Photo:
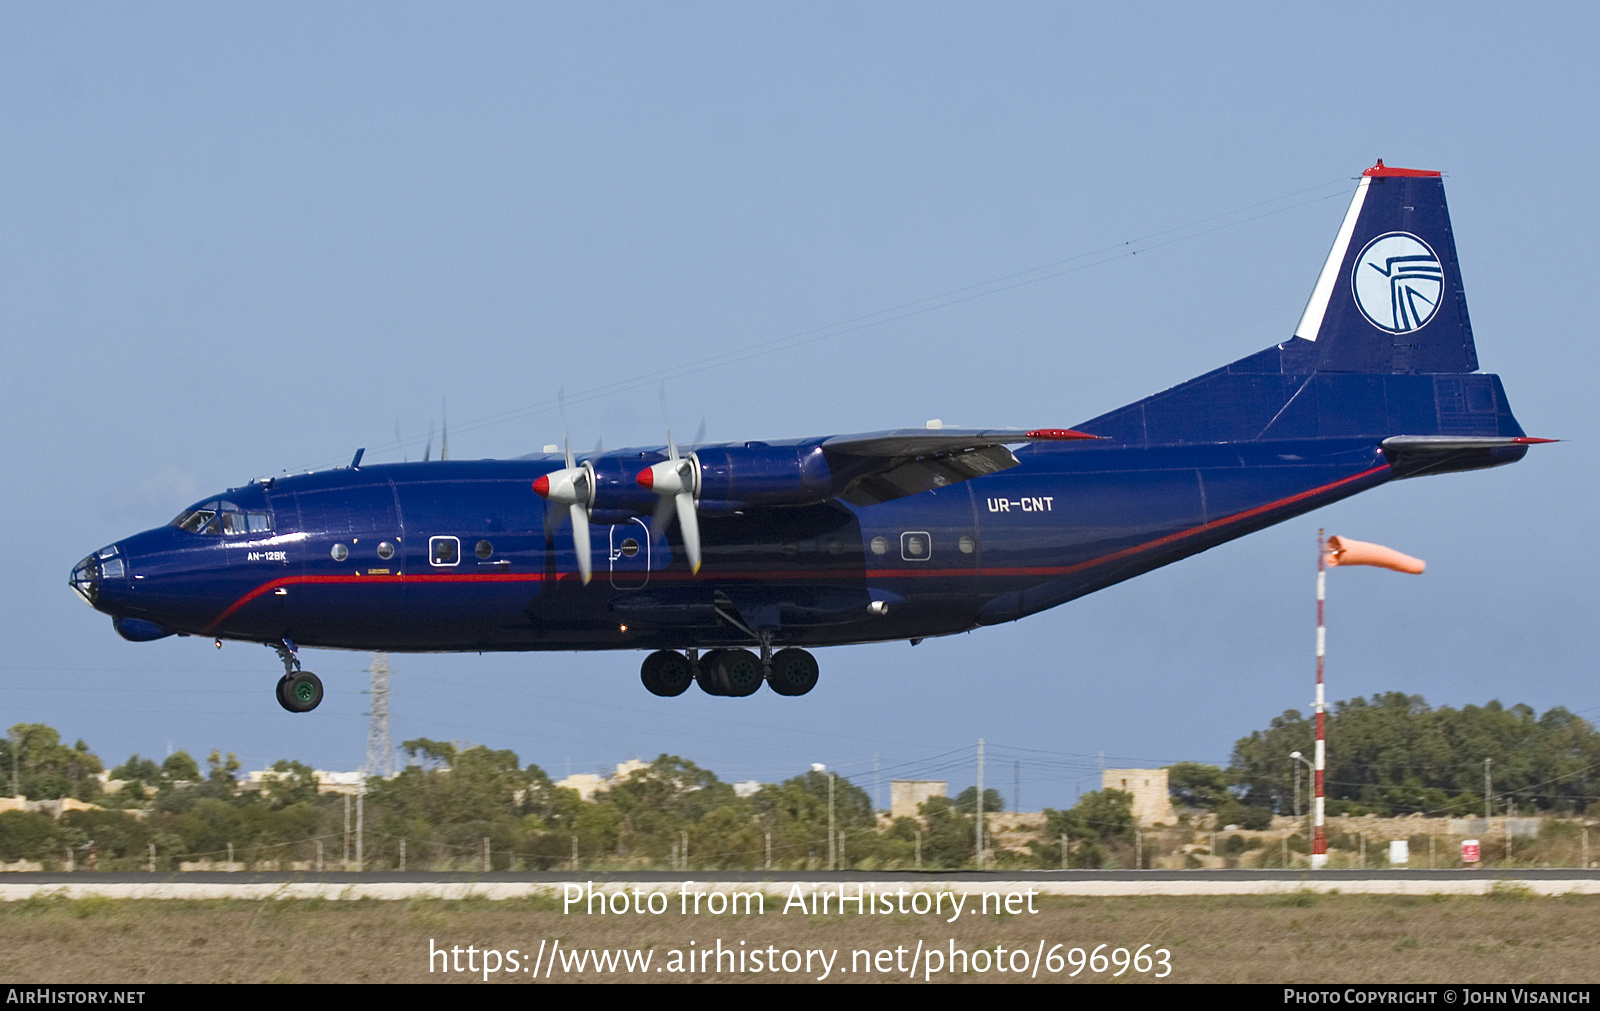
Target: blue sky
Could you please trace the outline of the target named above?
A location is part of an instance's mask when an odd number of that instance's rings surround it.
[[[417,454],[447,403],[453,456],[513,456],[559,440],[558,388],[578,445],[660,443],[659,374],[681,431],[706,418],[710,439],[776,438],[922,424],[1068,426],[1283,339],[1293,330],[1359,171],[1374,162],[1444,170],[1479,352],[1531,434],[1569,439],[1509,469],[1399,483],[1013,625],[942,640],[822,651],[823,684],[805,699],[647,696],[632,653],[394,657],[394,733],[506,746],[555,774],[676,752],[734,779],[786,777],[820,761],[869,783],[873,770],[970,782],[975,739],[989,741],[990,778],[1031,808],[1069,804],[1097,766],[1226,759],[1234,739],[1310,699],[1315,528],[1388,543],[1429,560],[1421,579],[1357,570],[1331,576],[1329,694],[1403,690],[1452,706],[1497,699],[1600,713],[1588,634],[1597,617],[1585,550],[1596,496],[1593,323],[1596,11],[1590,6],[710,4],[534,5],[85,5],[0,8],[0,403],[10,444],[0,517],[11,538],[0,572],[0,715],[87,739],[104,758],[224,748],[255,769],[283,756],[351,769],[365,754],[365,655],[312,654],[330,697],[312,717],[285,715],[269,695],[280,670],[268,650],[185,639],[126,644],[64,585],[72,562],[117,537],[165,522],[190,500],[261,474]]]

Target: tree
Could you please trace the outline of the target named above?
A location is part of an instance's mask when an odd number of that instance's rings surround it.
[[[231,789],[235,782],[235,774],[243,766],[233,753],[228,753],[225,760],[218,750],[213,750],[207,758],[208,772],[208,779],[211,783]]]
[[[45,724],[17,724],[11,727],[2,752],[5,785],[8,790],[13,773],[21,793],[29,799],[54,799],[70,796],[87,801],[100,795],[100,785],[97,775],[103,768],[99,759],[90,752],[85,742],[78,740],[70,747],[62,744],[59,732]]]
[[[178,750],[164,760],[161,767],[164,780],[163,787],[169,789],[178,782],[195,783],[201,779],[198,764],[186,751]]]
[[[263,792],[267,802],[272,808],[283,808],[295,803],[314,803],[318,796],[318,783],[313,769],[297,761],[279,760],[272,767],[273,776],[266,779],[263,785]]]
[[[1527,705],[1504,706],[1496,700],[1480,706],[1430,708],[1422,697],[1390,692],[1335,703],[1327,718],[1326,792],[1330,801],[1382,814],[1417,812],[1460,815],[1481,811],[1483,760],[1493,759],[1495,793],[1526,809],[1572,809],[1581,807],[1600,785],[1594,771],[1600,767],[1600,738],[1592,725],[1558,706],[1540,717]],[[1290,751],[1312,752],[1315,725],[1293,709],[1235,744],[1230,772],[1247,804],[1287,812],[1292,806],[1294,766]]]
[[[1213,810],[1232,799],[1228,789],[1227,776],[1223,769],[1214,765],[1192,762],[1181,762],[1167,767],[1169,778],[1169,793],[1180,806]]]
[[[1075,865],[1081,867],[1104,866],[1108,856],[1107,849],[1113,846],[1131,845],[1134,828],[1131,793],[1112,789],[1083,793],[1075,807],[1065,811],[1046,809],[1046,838],[1053,841],[1035,845],[1035,852],[1045,859],[1052,851],[1056,859],[1060,859],[1060,836],[1077,843]]]
[[[764,786],[751,800],[764,829],[773,833],[775,858],[794,866],[823,867],[830,849],[828,838],[830,780],[832,788],[834,829],[849,840],[848,853],[865,857],[871,850],[877,817],[867,792],[843,777],[812,770],[778,784]]]
[[[407,756],[421,761],[423,768],[430,769],[447,767],[452,763],[457,752],[456,746],[450,743],[434,741],[425,737],[402,742],[402,747]]]
[[[973,816],[977,815],[975,803],[977,794],[976,786],[967,788],[957,795],[953,802],[954,807],[963,814]],[[983,796],[983,810],[986,815],[1002,812],[1005,808],[1003,799],[999,790],[992,788],[985,788]]]
[[[134,752],[126,762],[112,769],[109,774],[111,779],[145,784],[159,788],[163,778],[161,766],[151,759],[144,759]]]
[[[924,826],[922,852],[925,866],[941,868],[959,868],[975,862],[976,832],[976,817],[962,813],[948,797],[931,797],[919,806],[918,811]]]

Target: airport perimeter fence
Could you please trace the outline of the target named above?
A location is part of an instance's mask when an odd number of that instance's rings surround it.
[[[229,871],[358,872],[438,871],[449,872],[586,871],[590,872],[752,870],[809,871],[913,871],[1083,869],[1309,869],[1310,845],[1302,820],[1278,818],[1265,830],[1185,825],[1143,827],[1117,839],[1044,836],[1018,831],[1021,815],[998,816],[986,834],[982,862],[969,842],[961,854],[926,852],[921,832],[886,849],[884,829],[835,830],[831,837],[784,840],[757,826],[730,847],[680,829],[663,858],[643,849],[585,847],[578,834],[558,831],[539,832],[519,845],[497,844],[492,834],[467,841],[399,836],[354,825],[344,832],[324,832],[290,840],[262,839],[200,851],[187,849],[172,835],[150,838],[137,853],[107,848],[94,838],[71,835],[32,859],[0,860],[0,871],[132,871],[165,872]],[[1597,867],[1589,821],[1557,818],[1435,819],[1419,826],[1418,819],[1334,818],[1327,830],[1329,869]],[[1463,843],[1476,843],[1477,862],[1468,861]]]

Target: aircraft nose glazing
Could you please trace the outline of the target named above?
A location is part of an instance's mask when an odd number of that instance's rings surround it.
[[[82,559],[73,569],[68,583],[90,606],[94,606],[98,594],[99,572],[95,554]]]
[[[90,606],[98,606],[102,582],[108,580],[119,580],[125,577],[128,570],[116,544],[101,549],[80,561],[73,569],[68,583]]]

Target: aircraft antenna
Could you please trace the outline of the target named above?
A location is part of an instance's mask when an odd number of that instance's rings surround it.
[[[388,778],[395,774],[392,743],[390,733],[388,700],[390,671],[387,652],[374,652],[371,665],[371,697],[369,730],[366,759],[363,770],[366,775]]]

